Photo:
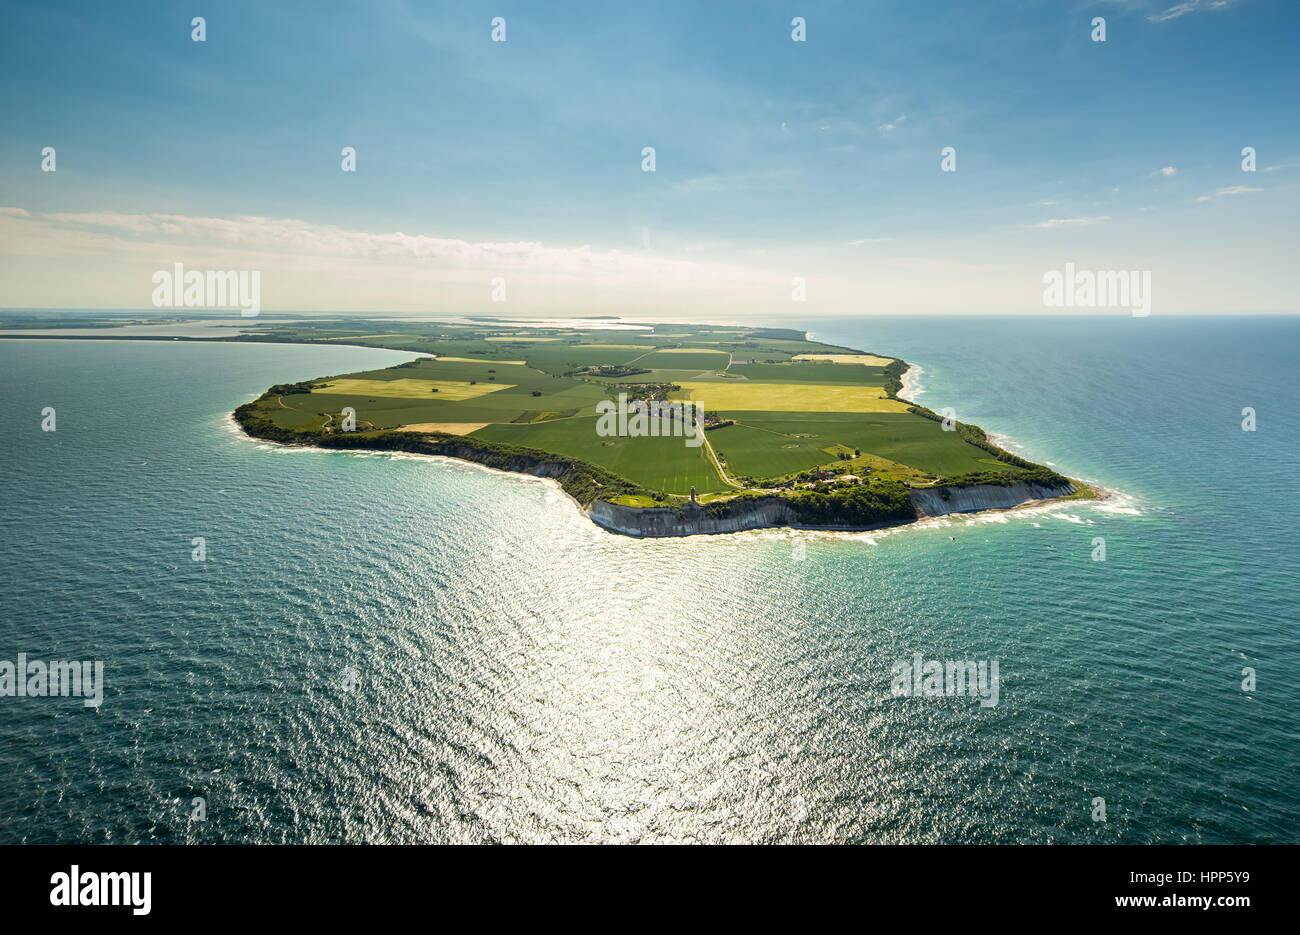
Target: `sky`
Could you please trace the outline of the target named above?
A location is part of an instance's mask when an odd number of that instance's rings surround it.
[[[1300,3],[1286,0],[1022,0],[696,3],[372,2],[0,3],[0,307],[151,309],[155,272],[174,268],[259,270],[265,311],[361,311],[404,314],[598,314],[738,320],[749,314],[1072,314],[1096,309],[1044,309],[1044,275],[1058,269],[1150,271],[1153,314],[1297,313],[1293,271],[1300,241]],[[193,42],[193,16],[205,17],[205,42]],[[1242,171],[1245,146],[1256,150],[1256,171]],[[505,19],[505,42],[492,42],[494,17]],[[44,147],[55,148],[55,171],[42,171]],[[355,172],[343,171],[343,147],[355,149]],[[806,41],[792,41],[794,17],[804,19]],[[942,171],[943,148],[955,150],[955,171]],[[1105,18],[1106,41],[1094,41],[1094,17]],[[644,171],[643,148],[654,147],[655,172]]]

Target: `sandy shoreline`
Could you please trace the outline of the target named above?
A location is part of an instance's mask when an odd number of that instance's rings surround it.
[[[920,404],[910,395],[924,390],[919,380],[919,376],[925,371],[917,365],[909,363],[908,368],[900,378],[901,390],[896,394],[897,398],[906,402]]]

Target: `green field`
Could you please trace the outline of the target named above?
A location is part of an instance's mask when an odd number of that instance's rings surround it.
[[[729,474],[759,477],[778,477],[809,469],[831,461],[831,456],[821,450],[825,445],[824,439],[802,439],[759,426],[738,424],[709,430],[708,438],[714,449],[724,461]]]
[[[624,392],[634,399],[675,384],[672,398],[689,398],[736,424],[712,428],[706,436],[733,478],[752,478],[756,489],[819,468],[918,485],[978,472],[1020,470],[937,423],[907,410],[910,405],[891,396],[884,358],[864,357],[872,363],[791,362],[795,355],[820,353],[850,361],[862,351],[803,340],[799,331],[665,323],[637,330],[530,327],[488,319],[458,324],[341,318],[250,327],[248,339],[367,344],[438,355],[379,370],[325,377],[275,389],[253,404],[258,415],[280,428],[325,435],[340,430],[342,409],[354,408],[359,431],[403,428],[414,433],[465,432],[478,441],[542,450],[588,462],[645,489],[620,494],[639,502],[648,496],[681,498],[694,486],[699,496],[726,497],[737,492],[720,477],[705,447],[688,448],[683,437],[601,438],[596,432],[596,404]],[[619,377],[599,376],[588,368],[625,365],[650,372]]]
[[[492,361],[467,362],[424,359],[408,365],[326,379],[310,393],[283,395],[267,414],[278,426],[289,427],[307,422],[322,412],[338,415],[345,406],[355,409],[358,422],[378,428],[394,428],[413,423],[436,422],[511,422],[527,412],[552,412],[568,415],[591,409],[606,393],[600,386],[552,376],[525,366]],[[436,385],[440,391],[435,394],[430,391]]]
[[[692,370],[697,373],[726,367],[730,359],[728,353],[721,351],[681,350],[676,349],[649,352],[631,362],[634,366],[655,370]]]
[[[693,484],[700,494],[728,489],[708,459],[703,447],[688,448],[681,437],[602,438],[596,434],[596,417],[587,417],[529,425],[490,425],[471,434],[477,438],[567,454],[606,468],[650,489],[687,496]]]
[[[519,350],[517,356],[524,358],[529,366],[558,376],[566,374],[583,367],[605,365],[624,365],[646,353],[642,349],[616,348],[607,349],[551,344],[534,344],[525,349]]]
[[[726,371],[730,375],[738,375],[753,380],[792,383],[870,384],[880,386],[884,381],[883,367],[826,363],[759,364],[735,363]]]
[[[694,379],[699,375],[699,371],[690,370],[684,371],[654,370],[646,373],[620,377],[600,378],[606,382],[627,384],[636,383],[679,383],[684,380]]]
[[[781,469],[798,455],[812,459],[812,464],[831,464],[835,459],[823,449],[839,445],[862,450],[933,475],[956,475],[978,471],[1011,469],[984,451],[964,442],[956,432],[944,432],[941,424],[906,413],[782,413],[778,412],[722,412],[723,417],[736,420],[739,427],[758,434],[743,433],[735,443],[722,441],[731,428],[716,429],[708,434],[714,447],[727,455],[729,473],[765,477],[774,476],[813,465]]]

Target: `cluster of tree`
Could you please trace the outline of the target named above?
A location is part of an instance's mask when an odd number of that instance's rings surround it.
[[[620,365],[595,365],[578,368],[565,375],[579,375],[604,377],[608,378],[630,376],[648,373],[651,371],[646,369]]]
[[[973,472],[944,479],[943,486],[956,487],[966,487],[980,485],[1011,486],[1021,483],[1031,483],[1053,488],[1063,486],[1070,483],[1069,479],[1046,467],[1036,466],[1030,469],[1022,469],[1014,472],[1004,471],[991,471]]]
[[[900,359],[894,359],[884,367],[883,373],[885,380],[883,388],[887,396],[895,399],[897,394],[902,388],[902,377],[908,369],[908,364]]]
[[[722,518],[730,515],[742,505],[757,500],[781,501],[791,505],[801,522],[811,525],[864,526],[893,522],[909,522],[917,517],[905,485],[895,480],[869,485],[840,487],[781,495],[747,492],[727,500],[715,501],[702,505],[703,513],[712,518]],[[684,517],[685,511],[679,509],[679,513]]]
[[[908,494],[908,488],[899,481],[881,481],[870,485],[843,486],[794,494],[786,498],[804,523],[820,525],[837,525],[862,526],[891,521],[909,521],[915,519],[916,512]]]
[[[291,384],[277,384],[269,388],[265,396],[281,396],[297,394],[308,393],[315,387],[325,382],[324,380],[317,379],[315,380],[309,380]]]
[[[611,397],[616,397],[617,392],[625,392],[630,399],[668,401],[671,393],[680,391],[681,387],[674,383],[630,383],[611,388],[610,393]]]

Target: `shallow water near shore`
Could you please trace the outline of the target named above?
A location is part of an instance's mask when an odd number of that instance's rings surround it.
[[[72,698],[1,698],[0,842],[472,841],[1269,842],[1300,840],[1297,602],[1295,357],[1300,321],[1114,317],[1081,319],[889,319],[800,322],[818,338],[919,363],[912,398],[1008,437],[1012,450],[1118,493],[1101,503],[1068,501],[853,534],[774,530],[662,540],[634,540],[597,529],[555,485],[448,460],[274,447],[243,437],[227,414],[270,385],[409,360],[402,352],[303,346],[51,341],[0,341],[5,441],[0,457],[11,498],[0,522],[9,611],[0,623],[0,659],[101,659],[106,697],[97,711]],[[999,660],[1001,685],[995,708],[968,698],[891,697],[890,666],[917,653],[930,660]],[[56,407],[57,432],[40,432],[42,407]],[[1257,410],[1258,431],[1240,430],[1245,406]],[[1242,692],[1243,667],[1258,671],[1257,691]],[[190,558],[196,536],[205,537],[207,561]],[[1095,798],[1105,798],[1107,821],[1092,821]],[[192,819],[196,797],[206,800],[206,821]]]

